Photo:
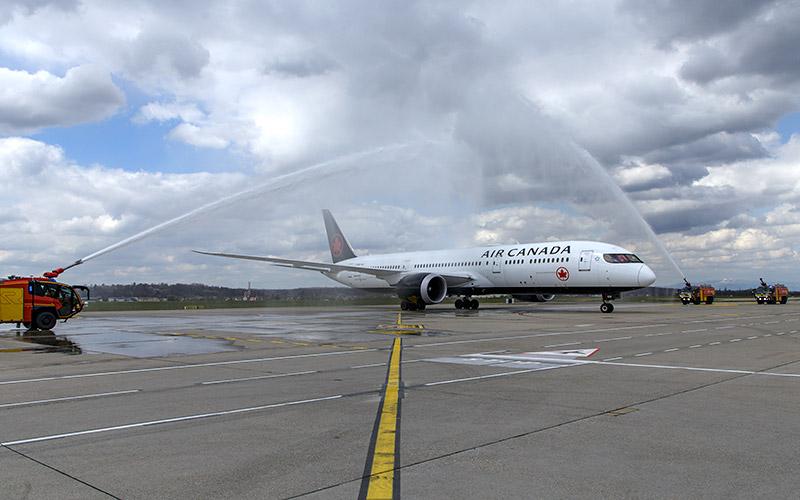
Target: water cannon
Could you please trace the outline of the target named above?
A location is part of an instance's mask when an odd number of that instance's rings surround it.
[[[684,277],[684,282],[686,286],[687,289],[691,289],[692,287],[691,283],[685,278]]]
[[[61,274],[67,270],[83,263],[83,259],[79,259],[79,260],[63,268],[57,268],[49,272],[42,273],[44,277],[50,279],[55,279]]]
[[[768,285],[763,278],[760,278],[760,283],[762,287],[767,288],[768,288]]]

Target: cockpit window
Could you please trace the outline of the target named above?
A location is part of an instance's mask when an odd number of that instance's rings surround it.
[[[632,254],[604,254],[604,261],[611,263],[642,263],[641,259],[639,259],[636,255]]]

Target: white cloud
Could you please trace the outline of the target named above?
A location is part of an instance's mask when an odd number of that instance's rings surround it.
[[[620,186],[624,188],[629,188],[635,186],[645,185],[653,182],[667,178],[671,176],[670,170],[662,165],[654,164],[636,164],[632,166],[622,166],[616,169],[613,176]]]
[[[118,110],[126,102],[123,93],[113,82],[108,72],[94,65],[85,65],[70,68],[62,78],[43,70],[32,73],[0,67],[0,131],[10,134],[29,133],[45,127],[66,126],[105,119]]]
[[[218,149],[226,148],[230,141],[212,132],[211,130],[187,123],[182,123],[170,131],[169,136],[171,139],[181,141],[199,147]]]
[[[764,2],[753,8],[730,8],[706,1],[692,7],[666,1],[650,7],[615,1],[592,3],[467,2],[381,4],[357,2],[325,10],[299,1],[284,5],[245,2],[172,4],[142,0],[123,4],[88,0],[75,9],[41,4],[0,12],[0,52],[30,71],[4,69],[8,92],[0,91],[0,124],[10,134],[104,118],[124,103],[108,72],[147,96],[133,120],[143,125],[171,122],[166,138],[209,149],[225,149],[253,160],[256,172],[281,171],[380,144],[429,140],[444,146],[432,156],[376,174],[352,176],[346,188],[342,180],[287,198],[283,216],[293,212],[292,226],[258,210],[229,224],[241,234],[266,220],[280,233],[274,238],[219,240],[239,247],[325,257],[312,204],[343,202],[343,215],[352,218],[363,251],[430,248],[438,238],[436,228],[454,227],[452,244],[574,237],[605,237],[645,248],[639,223],[603,172],[611,172],[691,271],[721,270],[730,278],[742,256],[780,264],[798,245],[798,139],[783,146],[772,130],[777,119],[800,108],[797,69],[786,61],[794,57],[796,8],[789,2]],[[90,240],[73,237],[90,228],[102,242],[164,219],[165,213],[214,197],[213,187],[233,188],[240,178],[146,174],[75,165],[53,146],[9,138],[3,169],[19,176],[0,191],[64,180],[56,192],[66,195],[77,210],[52,223],[28,217],[29,201],[8,197],[3,208],[27,231],[71,232],[68,243],[79,250],[92,247]],[[190,272],[177,251],[172,262],[152,258],[138,268],[154,274]],[[570,143],[573,139],[602,162],[597,166]],[[186,193],[206,189],[192,200]]]

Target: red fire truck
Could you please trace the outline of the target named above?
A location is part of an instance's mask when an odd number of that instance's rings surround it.
[[[0,323],[14,323],[21,324],[30,329],[50,330],[54,327],[59,319],[66,321],[84,309],[85,301],[77,291],[83,291],[87,302],[89,298],[89,289],[84,286],[72,286],[57,282],[53,278],[45,277],[23,277],[11,276],[7,279],[0,281]]]

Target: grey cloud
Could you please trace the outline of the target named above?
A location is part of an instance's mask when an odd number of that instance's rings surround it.
[[[657,233],[682,232],[687,232],[693,229],[708,229],[727,220],[732,217],[739,214],[742,210],[741,200],[732,200],[705,200],[701,206],[690,207],[667,210],[654,214],[648,215],[646,219]]]
[[[125,103],[124,95],[111,79],[109,73],[96,66],[80,66],[69,69],[62,78],[43,71],[35,74],[0,68],[0,118],[0,131],[9,134],[30,133],[45,127],[60,126],[67,126],[104,119],[110,116]]]
[[[141,32],[128,49],[127,70],[134,75],[147,78],[148,73],[159,70],[170,72],[182,78],[192,78],[197,77],[210,60],[210,53],[201,43],[184,35],[167,30],[151,27]]]
[[[800,34],[797,27],[800,23],[800,5],[792,2],[776,3],[768,14],[755,18],[723,36],[713,45],[704,44],[692,49],[687,60],[681,69],[681,76],[688,80],[703,84],[727,77],[740,77],[744,75],[758,75],[771,78],[778,82],[796,82],[800,77]]]
[[[731,0],[724,2],[713,0],[654,0],[650,1],[626,0],[619,6],[621,10],[635,16],[641,25],[641,29],[655,33],[660,43],[667,44],[677,40],[688,40],[703,39],[733,29],[769,5],[775,3],[774,0]]]
[[[769,154],[758,139],[751,134],[742,132],[736,133],[719,132],[702,138],[692,142],[687,142],[659,149],[643,156],[648,163],[658,163],[686,169],[696,167],[704,172],[707,166],[757,158],[765,157]],[[700,177],[690,176],[681,179],[685,181],[695,180]]]
[[[305,55],[299,55],[295,57],[282,58],[273,62],[267,66],[266,73],[274,73],[282,76],[303,78],[322,75],[327,73],[337,68],[337,65],[329,59],[319,54],[312,53]]]

